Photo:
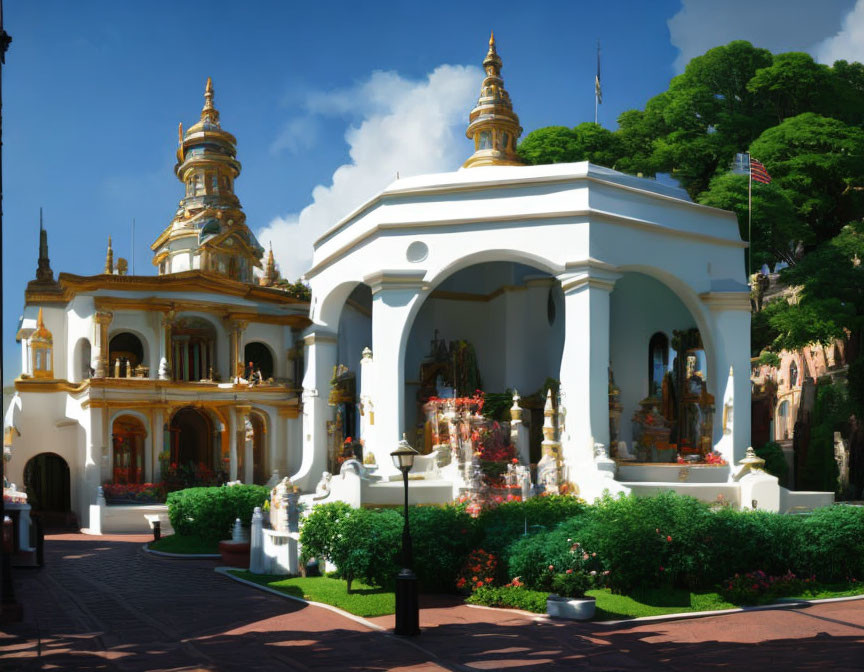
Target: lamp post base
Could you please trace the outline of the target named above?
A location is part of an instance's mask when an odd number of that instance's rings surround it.
[[[402,569],[396,579],[395,602],[395,623],[394,634],[404,636],[414,636],[420,634],[419,621],[418,580],[412,569]]]

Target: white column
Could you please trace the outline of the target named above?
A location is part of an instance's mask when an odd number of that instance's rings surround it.
[[[610,360],[610,294],[617,279],[621,277],[607,266],[595,263],[568,265],[568,271],[559,276],[564,294],[565,316],[565,338],[560,373],[562,403],[566,410],[566,425],[564,435],[560,437],[563,458],[570,471],[570,479],[578,482],[578,471],[593,463],[592,440],[609,445],[608,370]]]
[[[390,453],[395,450],[404,430],[405,391],[404,348],[410,326],[408,318],[412,308],[417,301],[422,287],[423,271],[386,271],[365,277],[363,281],[371,287],[373,298],[372,318],[373,384],[372,396],[374,423],[364,450],[364,454],[370,451],[375,455],[379,474],[385,477],[399,473],[392,463]]]
[[[332,416],[332,410],[328,405],[329,386],[337,361],[337,337],[334,333],[313,325],[304,337],[305,357],[305,373],[303,378],[302,407],[302,457],[301,464],[297,472],[290,479],[304,491],[314,490],[315,486],[326,468],[328,447],[327,422]]]
[[[151,427],[152,442],[151,471],[153,482],[157,482],[161,480],[161,465],[159,459],[159,455],[165,450],[164,439],[164,411],[160,408],[156,408],[153,412]]]
[[[229,435],[229,480],[236,481],[238,477],[237,450],[238,450],[237,441],[237,422],[235,409],[229,407],[228,417],[229,425],[228,429]]]
[[[749,292],[710,292],[699,296],[711,312],[708,316],[712,330],[714,352],[706,353],[713,361],[712,380],[707,381],[715,399],[715,413],[713,425],[714,446],[731,465],[743,458],[751,440],[750,371],[750,327],[751,315]],[[730,368],[734,372],[731,389],[733,399],[731,431],[727,437],[723,433],[723,397],[729,381]]]

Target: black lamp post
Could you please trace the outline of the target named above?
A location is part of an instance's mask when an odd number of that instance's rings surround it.
[[[402,541],[402,569],[396,577],[395,611],[395,634],[405,636],[413,636],[420,633],[419,620],[418,583],[417,578],[412,569],[413,562],[408,509],[408,473],[413,467],[414,459],[419,453],[410,446],[404,436],[399,443],[398,449],[390,454],[395,466],[402,472],[404,485],[404,521]]]

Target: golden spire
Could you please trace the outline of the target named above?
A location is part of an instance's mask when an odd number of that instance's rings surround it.
[[[275,268],[275,261],[272,248],[272,241],[270,244],[268,253],[266,258],[264,272],[259,283],[263,286],[272,286],[278,278],[278,275]]]
[[[182,164],[185,158],[184,145],[184,140],[183,125],[181,121],[178,126],[178,141],[179,145],[177,153],[178,161]]]
[[[106,255],[105,267],[103,273],[106,274],[113,274],[114,269],[113,258],[113,253],[111,237],[110,234],[108,240],[108,245]]]
[[[201,114],[201,121],[204,122],[206,121],[217,126],[219,125],[219,113],[213,105],[214,92],[211,78],[208,76],[205,91],[205,104]]]
[[[466,136],[475,142],[475,153],[462,165],[466,167],[494,165],[523,165],[516,152],[516,143],[522,131],[518,117],[513,111],[509,95],[505,88],[501,73],[502,61],[496,50],[494,31],[490,35],[488,52],[483,62],[485,74],[477,106],[471,111]]]

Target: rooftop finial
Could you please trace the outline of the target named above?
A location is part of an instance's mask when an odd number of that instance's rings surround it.
[[[43,223],[43,211],[40,206],[40,214],[39,221],[40,225],[39,246],[39,253],[37,265],[36,278],[39,281],[44,281],[53,282],[53,272],[51,268],[48,253],[47,231],[45,231]]]
[[[111,236],[109,234],[108,241],[108,245],[106,255],[105,267],[103,273],[106,274],[113,274],[114,270],[113,257],[113,252]]]
[[[498,54],[493,31],[490,35],[488,51],[483,61],[485,76],[477,104],[470,114],[466,136],[475,142],[475,152],[465,163],[463,167],[497,165],[523,165],[516,152],[516,142],[522,131],[501,77],[502,60]]]
[[[205,104],[201,114],[201,121],[208,121],[215,125],[219,125],[219,114],[213,104],[214,94],[212,79],[208,76],[205,91]]]

